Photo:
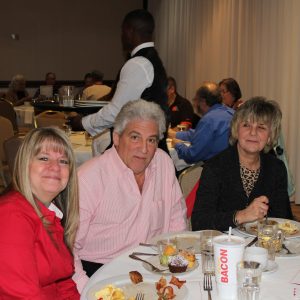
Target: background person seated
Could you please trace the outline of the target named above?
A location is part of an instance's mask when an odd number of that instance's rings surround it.
[[[179,158],[184,160],[189,164],[207,160],[228,147],[230,123],[234,112],[233,110],[221,104],[221,100],[218,85],[212,82],[205,82],[197,91],[194,101],[198,111],[202,116],[195,129],[191,129],[186,131],[177,132],[170,128],[168,132],[170,138],[172,138],[172,144],[176,149]],[[191,143],[189,147],[182,142],[187,141]]]
[[[193,115],[194,113],[192,105],[189,101],[181,96],[177,93],[177,85],[175,79],[172,77],[168,77],[168,86],[167,90],[168,100],[168,104],[170,111],[170,124],[171,128],[173,128],[182,123],[186,125],[187,125],[188,128],[192,127]]]
[[[82,100],[97,100],[108,94],[111,90],[112,89],[108,86],[103,84],[103,73],[102,73],[98,71],[94,71],[90,73],[90,76],[92,80],[92,84],[83,90],[82,96]]]
[[[101,266],[114,258],[124,251],[163,233],[186,230],[186,208],[182,193],[175,175],[174,165],[171,159],[165,152],[158,148],[158,142],[163,136],[166,126],[164,113],[157,104],[143,100],[127,102],[123,107],[115,120],[113,138],[114,146],[102,154],[85,163],[80,167],[78,172],[80,197],[80,224],[74,248],[75,270],[74,280],[77,284],[78,290],[81,291],[91,275]]]
[[[82,99],[83,90],[88,87],[89,87],[93,84],[93,80],[91,74],[92,73],[86,73],[84,77],[84,85],[77,94],[75,98],[79,100]]]
[[[235,79],[231,78],[226,78],[219,82],[219,86],[223,104],[235,110],[243,103],[243,100],[241,99],[242,95],[239,85]]]
[[[31,98],[26,90],[26,81],[24,76],[20,74],[14,75],[9,85],[8,91],[5,95],[5,99],[8,100],[13,103],[14,106],[18,106],[24,104],[25,101],[31,101],[32,98]]]
[[[287,189],[287,173],[283,162],[267,152],[273,147],[277,140],[280,130],[281,112],[276,102],[268,101],[261,97],[256,97],[247,101],[237,109],[232,121],[230,142],[232,146],[205,163],[201,176],[195,204],[192,214],[192,230],[214,229],[223,231],[228,230],[229,226],[235,227],[246,222],[253,222],[266,216],[293,219]]]
[[[44,85],[52,86],[53,87],[53,91],[52,95],[54,96],[56,93],[58,96],[59,92],[59,88],[56,84],[56,74],[52,72],[47,72],[45,76],[45,83]],[[40,88],[38,88],[33,98],[45,98],[45,95],[41,95],[40,92]]]

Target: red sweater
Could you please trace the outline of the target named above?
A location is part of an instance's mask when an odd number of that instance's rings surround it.
[[[0,299],[11,299],[50,300],[74,299],[78,300],[80,297],[75,284],[71,278],[74,272],[73,259],[63,240],[63,228],[55,213],[49,210],[41,203],[40,208],[46,219],[50,221],[49,229],[52,233],[52,239],[45,229],[43,224],[33,208],[25,198],[19,192],[11,192],[0,198]]]

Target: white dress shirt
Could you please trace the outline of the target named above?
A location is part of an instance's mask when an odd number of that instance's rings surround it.
[[[86,131],[87,131],[93,136],[101,132],[106,128],[112,127],[115,119],[121,108],[129,101],[139,99],[144,90],[152,85],[154,77],[154,69],[152,64],[147,58],[140,56],[129,59],[123,66],[120,73],[120,78],[117,85],[116,91],[110,103],[105,106],[96,113],[87,116],[82,119],[82,124]],[[131,52],[131,57],[141,49],[155,46],[153,42],[147,42],[138,46]]]

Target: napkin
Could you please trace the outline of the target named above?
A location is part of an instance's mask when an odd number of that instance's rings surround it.
[[[291,281],[291,283],[296,285],[300,285],[300,271],[298,271]]]

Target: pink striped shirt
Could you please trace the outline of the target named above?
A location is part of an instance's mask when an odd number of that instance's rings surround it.
[[[172,160],[166,153],[158,148],[146,171],[142,194],[139,189],[132,170],[127,167],[120,158],[114,146],[102,155],[94,158],[81,166],[79,170],[80,210],[80,224],[74,248],[75,268],[76,273],[73,278],[77,284],[79,291],[81,291],[88,279],[82,268],[80,259],[101,263],[106,263],[126,250],[135,246],[140,242],[147,242],[153,237],[163,233],[186,230],[186,206],[176,177]]]

